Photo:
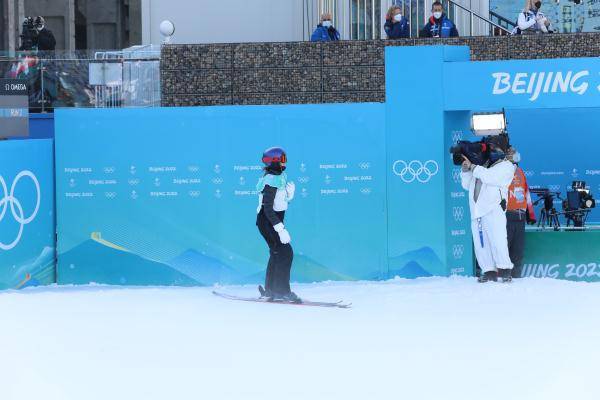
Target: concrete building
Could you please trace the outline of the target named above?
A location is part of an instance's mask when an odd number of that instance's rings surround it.
[[[418,32],[429,18],[432,0],[234,0],[225,2],[217,0],[142,0],[142,14],[143,44],[157,44],[163,41],[158,28],[161,21],[169,19],[175,24],[175,33],[172,39],[172,43],[215,43],[307,41],[318,23],[320,14],[326,11],[332,13],[335,27],[340,31],[342,39],[349,40],[374,39],[385,38],[383,27],[387,10],[392,4],[398,4],[403,8],[404,14],[411,22],[412,36],[416,37]],[[452,6],[455,11],[453,17],[462,36],[490,34],[490,26],[474,14],[472,20],[470,10],[483,17],[489,17],[489,0],[455,0],[456,6]]]
[[[56,50],[97,49],[120,49],[141,43],[141,0],[0,0],[0,25],[2,36],[0,43],[0,50],[5,50],[13,51],[19,47],[19,36],[22,22],[25,16],[36,16],[40,15],[45,18],[47,27],[53,32],[57,42]]]

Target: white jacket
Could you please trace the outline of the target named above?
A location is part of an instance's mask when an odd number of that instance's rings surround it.
[[[521,12],[518,17],[517,26],[521,31],[534,32],[539,32],[548,33],[548,29],[545,24],[547,18],[541,11],[535,12],[530,10],[526,12]]]
[[[498,162],[489,168],[480,166],[476,166],[473,171],[461,172],[461,184],[464,189],[469,191],[469,202],[471,219],[477,219],[500,207],[502,199],[508,200],[508,189],[513,179],[516,166],[508,160]],[[481,180],[482,184],[477,202],[474,201],[474,197],[475,185],[477,178]]]

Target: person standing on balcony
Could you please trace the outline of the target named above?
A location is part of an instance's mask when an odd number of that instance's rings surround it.
[[[402,15],[400,6],[395,5],[390,7],[386,15],[386,21],[384,27],[386,34],[388,39],[394,39],[409,38],[410,34],[409,24],[407,19]]]
[[[443,4],[439,1],[435,1],[432,5],[432,14],[427,24],[423,28],[420,35],[422,37],[444,38],[451,37],[458,37],[459,34],[455,25],[445,14],[443,11]]]
[[[37,32],[37,43],[38,45],[37,49],[41,51],[54,51],[56,46],[56,41],[52,31],[46,28],[44,18],[41,16],[37,16],[34,21],[34,26]]]
[[[326,41],[336,41],[340,40],[340,35],[338,31],[333,27],[332,21],[332,17],[330,13],[324,13],[321,17],[320,22],[315,30],[311,36],[311,42]]]
[[[529,34],[552,33],[550,20],[540,11],[542,3],[540,0],[526,0],[524,10],[518,15],[517,25],[512,32],[514,34]]]

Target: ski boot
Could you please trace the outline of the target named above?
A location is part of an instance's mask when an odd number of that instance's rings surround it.
[[[273,295],[270,290],[266,290],[261,284],[260,286],[259,284],[258,289],[260,293],[260,297],[263,298],[271,300],[273,297]]]
[[[290,291],[289,293],[283,295],[279,294],[275,294],[272,298],[272,301],[279,302],[299,303],[303,302],[302,301],[295,293]]]
[[[497,272],[495,271],[488,271],[478,277],[478,282],[481,283],[485,283],[491,281],[497,282]]]
[[[285,301],[287,301],[293,303],[302,303],[302,301],[294,292],[290,291],[287,295],[284,296]]]
[[[504,283],[508,283],[512,282],[512,270],[510,269],[498,269],[498,274],[501,279],[502,282]]]

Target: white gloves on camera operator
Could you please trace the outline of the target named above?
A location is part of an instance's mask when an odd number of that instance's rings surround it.
[[[463,156],[464,162],[463,160],[462,167],[462,172],[466,172],[471,171],[475,168],[475,165],[470,162],[465,156]]]
[[[284,223],[279,223],[273,226],[274,230],[278,233],[280,240],[282,244],[287,244],[291,242],[291,238],[289,233],[285,228],[283,224]]]
[[[295,192],[295,184],[292,182],[288,182],[285,189],[286,190],[287,200],[288,202],[292,200],[294,198]]]

